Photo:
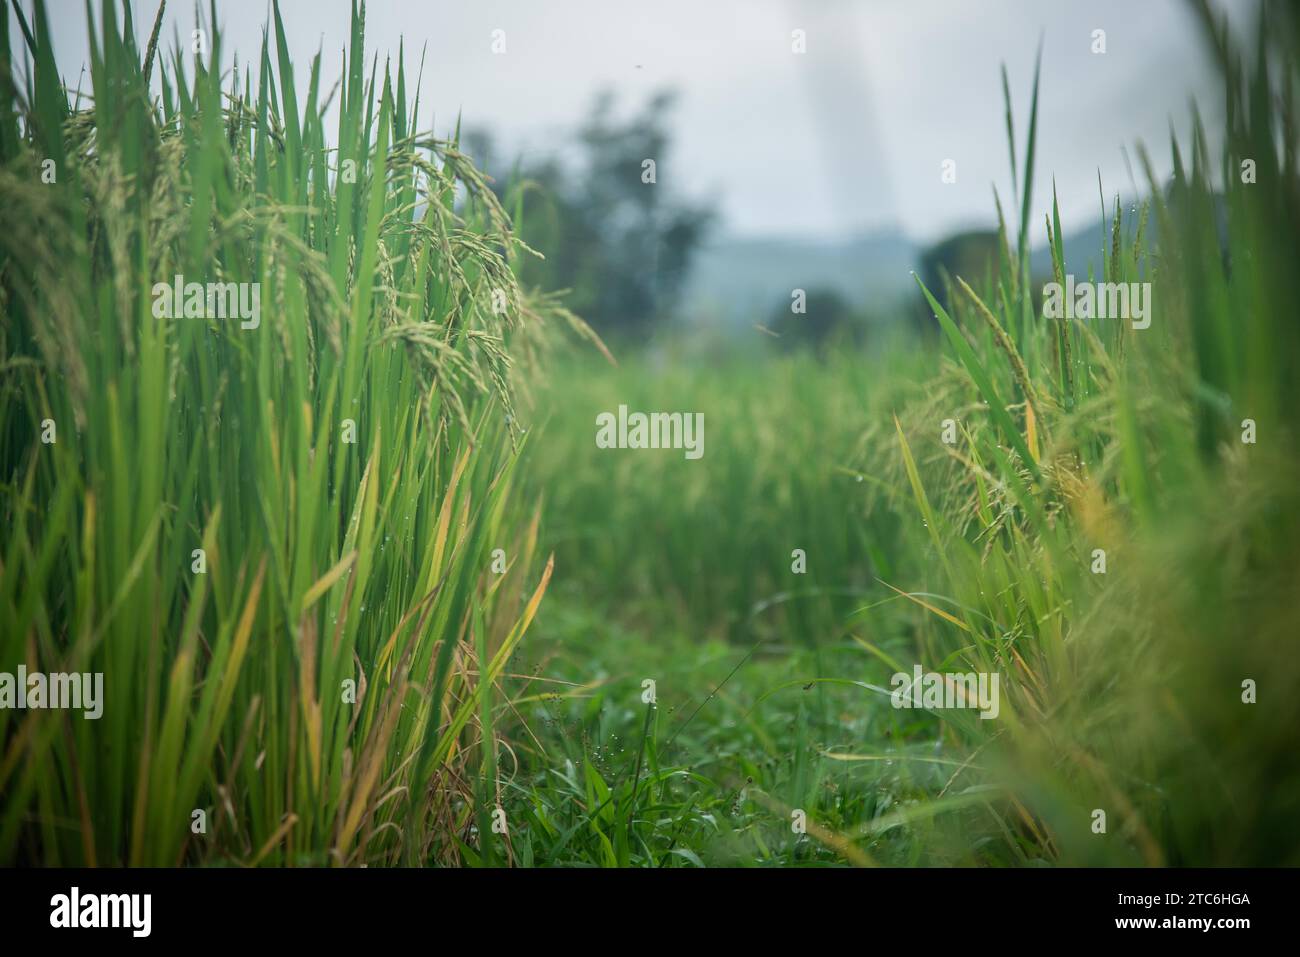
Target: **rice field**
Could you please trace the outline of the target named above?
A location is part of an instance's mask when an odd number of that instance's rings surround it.
[[[0,162],[0,673],[102,675],[101,714],[34,704],[0,707],[0,864],[48,866],[1141,866],[1300,865],[1300,775],[1294,757],[1300,717],[1300,449],[1294,423],[1300,355],[1300,172],[1296,164],[1297,30],[1261,36],[1249,57],[1203,12],[1223,69],[1226,124],[1218,154],[1203,130],[1168,144],[1176,175],[1161,183],[1141,149],[1147,198],[1127,207],[1101,189],[1107,227],[1090,261],[1065,262],[1058,197],[1033,194],[1038,78],[1002,78],[1015,195],[995,197],[1000,236],[996,269],[919,289],[939,336],[884,335],[829,354],[606,346],[554,291],[522,287],[516,275],[532,250],[517,183],[496,193],[452,133],[421,130],[420,80],[371,58],[358,5],[339,86],[326,88],[321,60],[293,65],[276,7],[263,45],[223,76],[220,32],[201,51],[170,48],[108,1],[81,92],[65,90],[53,59],[49,8],[18,17],[31,69],[5,62]],[[620,409],[703,414],[703,449],[601,447],[599,419]],[[1052,276],[1030,275],[1030,221],[1050,230]]]

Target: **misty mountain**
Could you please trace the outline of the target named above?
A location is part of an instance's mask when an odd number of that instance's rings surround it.
[[[854,306],[883,312],[914,288],[911,274],[918,248],[899,231],[886,231],[839,242],[810,242],[777,238],[717,240],[698,249],[683,296],[683,313],[693,318],[745,322],[761,322],[783,303],[790,303],[793,289],[835,291]]]
[[[889,316],[900,302],[908,302],[917,292],[912,274],[931,245],[917,243],[899,230],[885,230],[842,241],[817,242],[778,238],[719,238],[698,249],[683,294],[683,314],[693,319],[743,323],[762,322],[782,303],[788,303],[794,289],[835,291],[854,307],[876,317]],[[1079,229],[1065,232],[1064,247],[1067,268],[1077,276],[1086,276],[1089,266],[1099,267],[1104,243],[1109,247],[1109,223],[1099,219]],[[1050,250],[1044,242],[1031,250],[1030,262],[1033,281],[1047,280],[1052,274]],[[1126,218],[1126,229],[1135,228]]]

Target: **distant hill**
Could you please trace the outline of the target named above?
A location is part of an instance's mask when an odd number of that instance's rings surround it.
[[[919,269],[925,250],[941,244],[919,244],[899,230],[886,230],[843,241],[813,242],[778,238],[722,238],[709,243],[697,253],[683,295],[683,311],[689,318],[746,324],[765,321],[782,303],[789,303],[792,290],[833,290],[855,308],[876,316],[889,316],[900,302],[909,303],[917,293],[911,271]],[[1086,276],[1090,264],[1099,267],[1104,241],[1109,248],[1109,224],[1099,220],[1064,235],[1066,267],[1077,276]],[[1044,243],[1031,250],[1031,274],[1036,282],[1052,276],[1050,249]],[[1134,227],[1126,219],[1126,230]]]
[[[835,291],[855,307],[884,311],[899,299],[910,295],[913,284],[910,274],[917,256],[917,247],[900,232],[887,231],[840,242],[819,243],[780,239],[723,239],[707,245],[697,253],[684,294],[685,312],[694,318],[742,322],[762,322],[782,303],[789,303],[794,289]]]

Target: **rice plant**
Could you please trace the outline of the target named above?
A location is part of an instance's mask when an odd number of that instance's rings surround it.
[[[157,24],[144,46],[133,34],[131,10],[108,0],[92,33],[88,89],[66,91],[55,72],[48,7],[37,1],[30,21],[15,3],[31,70],[6,62],[0,136],[0,199],[7,225],[0,240],[0,405],[4,540],[0,585],[0,661],[36,672],[103,673],[102,717],[52,710],[0,710],[0,862],[101,865],[422,863],[457,860],[494,801],[498,680],[533,618],[551,572],[537,551],[537,508],[519,496],[514,472],[525,438],[515,404],[516,357],[535,351],[553,307],[520,292],[510,260],[526,253],[486,181],[451,139],[420,131],[422,107],[403,74],[364,60],[364,8],[353,4],[350,41],[338,86],[323,90],[319,54],[304,86],[289,61],[278,7],[259,56],[225,75],[214,6],[206,36],[164,53]],[[254,288],[260,315],[213,315],[214,297]]]

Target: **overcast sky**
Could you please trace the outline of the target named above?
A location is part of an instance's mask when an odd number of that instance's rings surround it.
[[[367,15],[366,50],[395,57],[402,37],[411,78],[426,44],[421,123],[445,134],[460,111],[468,126],[487,127],[513,152],[560,149],[602,87],[614,88],[628,112],[662,86],[679,89],[672,154],[658,158],[658,183],[693,195],[716,195],[728,234],[830,239],[895,225],[921,241],[991,220],[993,183],[1012,204],[999,68],[1008,65],[1020,150],[1026,133],[1035,49],[1043,37],[1043,69],[1034,221],[1039,223],[1055,176],[1068,229],[1098,216],[1098,170],[1107,193],[1132,191],[1121,148],[1145,140],[1162,170],[1168,170],[1168,127],[1186,130],[1190,96],[1212,117],[1219,109],[1213,73],[1187,9],[1179,0],[802,0],[370,0]],[[321,48],[325,78],[334,82],[348,35],[349,0],[283,0],[281,8],[295,63],[305,76],[311,56]],[[217,0],[225,47],[243,62],[257,57],[268,6],[256,0]],[[87,56],[84,0],[52,0],[56,54],[67,81],[74,86]],[[192,3],[169,3],[163,37],[188,36],[195,22]],[[157,7],[151,0],[136,0],[137,36],[147,37]],[[1253,3],[1236,0],[1225,4],[1244,25]],[[956,160],[957,183],[941,183],[941,163]],[[806,54],[792,53],[792,30],[806,31]],[[1105,30],[1106,53],[1090,52],[1096,29]],[[492,52],[493,30],[505,31],[506,53]]]

